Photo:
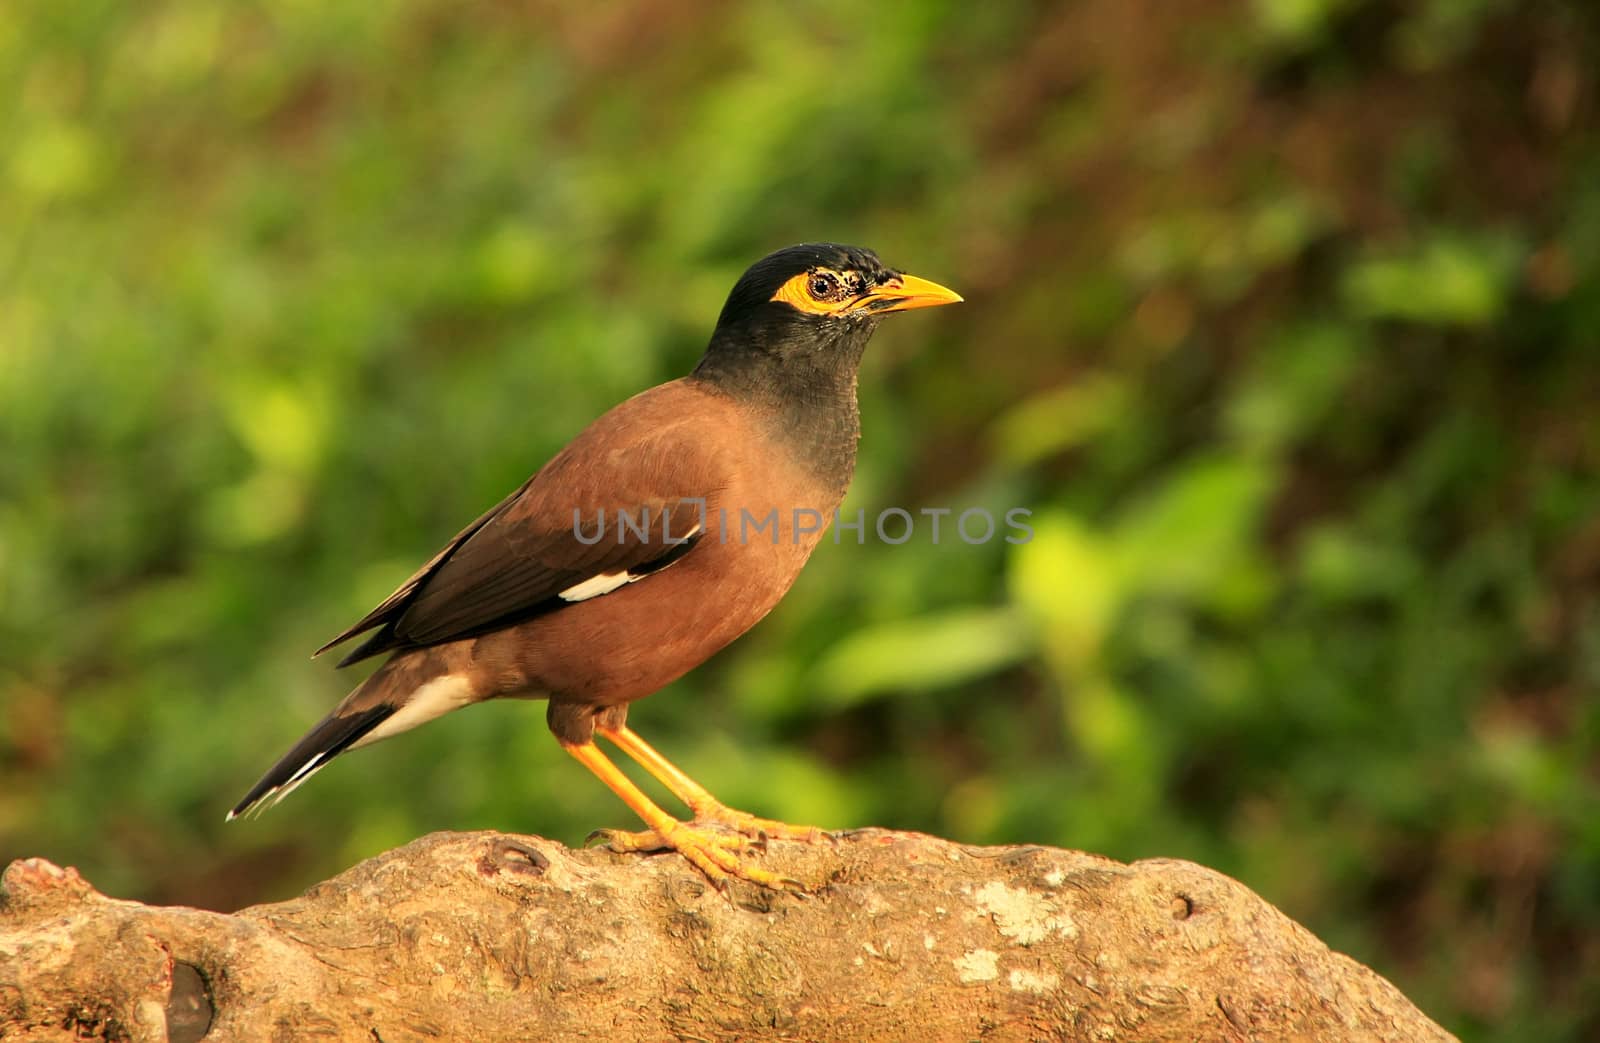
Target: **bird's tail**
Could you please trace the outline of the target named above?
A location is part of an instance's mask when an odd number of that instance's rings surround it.
[[[339,754],[395,735],[477,700],[475,687],[464,674],[450,672],[448,662],[425,651],[393,657],[346,697],[336,709],[305,734],[247,793],[226,817],[231,820],[252,809],[276,804]]]
[[[227,815],[229,821],[255,808],[265,808],[280,801],[334,758],[368,735],[376,727],[395,713],[397,706],[384,702],[363,709],[342,713],[343,707],[332,712],[309,731],[280,759],[270,768]]]

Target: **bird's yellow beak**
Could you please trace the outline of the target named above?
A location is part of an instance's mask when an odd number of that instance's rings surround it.
[[[871,292],[857,299],[849,310],[880,313],[938,306],[962,302],[963,298],[955,292],[931,281],[910,275],[903,274],[894,277],[887,282],[874,287]]]

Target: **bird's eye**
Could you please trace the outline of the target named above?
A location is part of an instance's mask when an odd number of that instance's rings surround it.
[[[837,296],[838,286],[837,280],[832,275],[824,273],[812,274],[809,284],[809,292],[814,299],[821,300],[829,300]]]

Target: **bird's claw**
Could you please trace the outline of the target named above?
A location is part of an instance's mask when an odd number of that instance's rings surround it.
[[[765,837],[725,832],[697,821],[692,823],[670,823],[666,828],[632,832],[604,829],[593,831],[585,841],[585,846],[602,841],[611,851],[622,853],[642,853],[669,849],[677,851],[703,873],[719,891],[726,892],[733,878],[742,879],[774,890],[803,894],[811,890],[803,882],[749,864],[738,856],[742,853],[765,849]]]
[[[647,830],[634,832],[609,829],[596,829],[586,837],[583,847],[589,847],[602,843],[615,853],[647,853],[675,849],[677,845],[659,830]],[[762,849],[765,845],[741,834],[729,834],[705,830],[702,835],[707,844],[729,851],[739,851],[753,848]]]
[[[795,825],[779,821],[762,818],[718,804],[693,807],[694,815],[692,824],[696,826],[718,826],[748,837],[764,848],[769,838],[815,845],[825,840],[837,844],[836,836],[817,827]]]
[[[586,849],[602,844],[615,848],[618,837],[628,837],[633,835],[616,830],[600,828],[592,831],[584,838],[581,846]],[[636,847],[628,850],[638,850]]]

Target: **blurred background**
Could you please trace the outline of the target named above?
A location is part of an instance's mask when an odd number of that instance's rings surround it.
[[[75,865],[110,894],[223,909],[290,896],[360,859],[433,830],[505,829],[579,843],[592,828],[635,826],[622,804],[558,750],[537,703],[483,706],[340,761],[271,814],[224,827],[223,813],[269,763],[358,679],[306,658],[611,403],[692,367],[732,281],[759,255],[801,239],[852,241],[964,293],[967,304],[885,323],[866,360],[862,459],[848,508],[1033,508],[1032,543],[825,543],[783,606],[713,663],[633,709],[632,723],[733,806],[800,822],[925,830],[973,843],[1043,842],[1131,859],[1183,856],[1237,877],[1341,950],[1373,966],[1469,1041],[1600,1037],[1600,123],[1596,86],[1600,9],[1579,0],[1312,0],[746,5],[710,2],[313,4],[35,0],[10,5],[0,38],[0,860],[35,854]]]

